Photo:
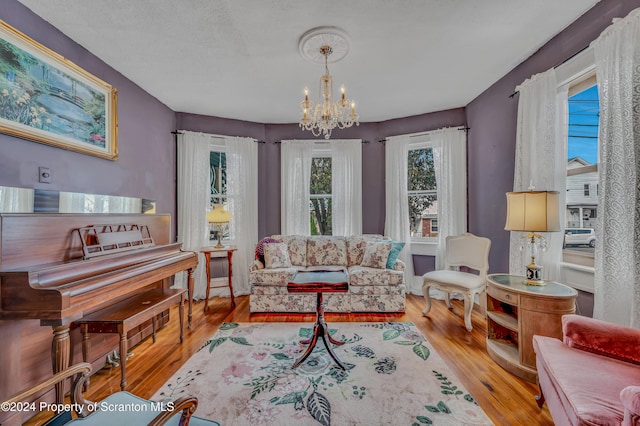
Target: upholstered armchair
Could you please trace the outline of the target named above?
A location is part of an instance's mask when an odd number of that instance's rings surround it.
[[[640,330],[609,323],[591,318],[574,315],[566,315],[562,317],[563,341],[553,338],[535,335],[533,339],[540,392],[536,398],[540,408],[546,402],[550,412],[556,425],[640,425]]]

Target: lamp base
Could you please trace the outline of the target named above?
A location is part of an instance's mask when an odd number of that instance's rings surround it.
[[[543,267],[535,263],[535,258],[532,257],[532,262],[526,266],[526,280],[523,282],[527,285],[543,286],[547,284],[542,279],[542,275]]]

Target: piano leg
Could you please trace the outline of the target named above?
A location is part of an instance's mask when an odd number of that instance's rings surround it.
[[[119,344],[120,352],[120,356],[121,378],[121,382],[120,386],[122,391],[125,391],[127,386],[126,375],[127,351],[127,333],[122,324],[118,326],[120,338],[120,346]]]
[[[53,372],[54,374],[62,371],[69,367],[70,357],[70,340],[69,325],[64,325],[60,326],[52,326],[53,331],[52,350],[52,360]],[[65,386],[65,381],[55,384],[56,394],[56,404],[64,404]]]
[[[192,315],[192,304],[194,288],[193,269],[192,267],[187,270],[188,278],[188,284],[187,282],[188,290],[188,321],[187,328],[191,329]],[[209,285],[209,283],[206,284]]]

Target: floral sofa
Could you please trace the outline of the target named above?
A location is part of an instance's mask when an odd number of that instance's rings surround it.
[[[287,284],[297,271],[328,270],[346,270],[349,281],[349,291],[345,293],[328,293],[324,295],[325,312],[405,312],[404,262],[397,260],[393,263],[391,258],[386,267],[364,262],[370,260],[386,262],[378,252],[372,255],[372,247],[384,245],[392,241],[379,235],[368,234],[348,237],[330,236],[321,236],[275,235],[268,238],[276,242],[285,243],[288,259],[282,259],[276,253],[276,260],[270,262],[265,249],[266,262],[255,260],[250,268],[250,312],[315,312],[316,296],[312,293],[288,294]],[[275,243],[270,248],[285,245]]]

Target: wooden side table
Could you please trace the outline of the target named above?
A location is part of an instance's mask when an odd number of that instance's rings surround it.
[[[237,246],[224,246],[220,248],[217,248],[213,246],[208,246],[200,248],[200,252],[205,255],[206,273],[207,287],[204,309],[205,313],[208,307],[210,291],[211,288],[218,288],[229,287],[232,306],[235,308],[236,304],[235,303],[232,282],[232,259],[233,253],[237,250]],[[226,253],[228,266],[228,284],[224,285],[217,285],[211,286],[211,263],[212,253],[214,253],[214,257],[222,257],[215,254],[222,254]]]
[[[532,338],[534,334],[562,339],[562,328],[561,319],[562,315],[575,313],[576,290],[563,284],[548,280],[544,286],[533,286],[524,284],[525,277],[505,274],[492,274],[487,277],[487,350],[491,358],[504,369],[528,381],[535,382],[537,375]]]

